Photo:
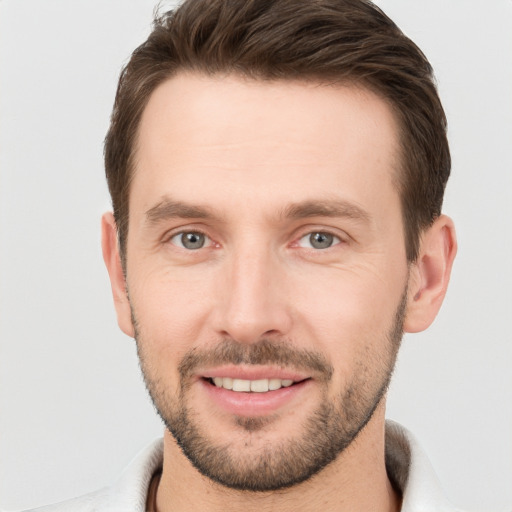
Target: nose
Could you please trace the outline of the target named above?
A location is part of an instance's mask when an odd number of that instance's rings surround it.
[[[225,263],[222,281],[219,285],[219,294],[215,309],[215,329],[223,338],[228,337],[240,343],[254,343],[268,336],[285,335],[291,330],[292,320],[289,301],[287,296],[286,275],[278,258],[269,251],[261,250],[248,250],[231,256]]]

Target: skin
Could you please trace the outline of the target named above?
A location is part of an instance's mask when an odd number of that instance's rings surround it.
[[[186,383],[186,403],[199,429],[213,445],[229,444],[230,454],[241,462],[255,458],[263,449],[303,440],[305,422],[324,400],[334,402],[354,384],[364,398],[376,390],[384,371],[392,371],[395,355],[389,336],[402,298],[406,297],[403,327],[406,332],[422,331],[434,320],[445,294],[456,249],[453,223],[443,215],[422,235],[418,261],[407,263],[399,197],[394,182],[399,157],[396,121],[387,103],[372,93],[353,86],[330,86],[310,83],[249,81],[235,76],[213,77],[181,73],[158,87],[151,97],[140,123],[135,175],[131,186],[125,281],[112,214],[105,214],[102,221],[104,258],[109,271],[119,325],[128,336],[137,336],[146,376],[159,395],[162,407],[174,408],[183,389],[179,368],[183,358],[193,350],[210,352],[225,339],[249,347],[266,339],[286,343],[290,348],[318,353],[333,369],[329,381],[305,369],[308,384],[271,414],[255,411],[238,416],[220,406],[205,393],[200,378],[207,370],[201,367]],[[230,489],[205,477],[189,462],[168,430],[164,437],[164,468],[157,496],[158,510],[294,510],[400,510],[400,497],[391,487],[384,465],[385,396],[355,440],[319,473],[304,482],[276,492],[249,492]],[[195,251],[182,247],[180,233],[200,231],[207,236],[205,246]],[[317,232],[334,234],[333,245],[322,250],[311,247],[309,234]],[[265,426],[254,431],[245,427],[240,417],[264,418]],[[275,369],[270,363],[261,368],[268,373]]]

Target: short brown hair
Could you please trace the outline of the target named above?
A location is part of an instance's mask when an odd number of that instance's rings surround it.
[[[109,129],[105,142],[105,166],[123,260],[125,256],[128,227],[128,204],[131,178],[134,171],[134,151],[141,116],[150,96],[157,86],[180,71],[195,71],[205,74],[230,73],[261,80],[298,80],[351,83],[364,86],[389,102],[398,121],[401,150],[400,168],[397,174],[397,185],[400,193],[408,261],[414,261],[417,256],[421,231],[429,226],[440,215],[445,186],[450,173],[451,162],[446,133],[446,118],[435,86],[432,67],[420,49],[377,7],[367,0],[187,0],[178,8],[155,18],[153,30],[147,40],[133,52],[130,60],[121,73]]]

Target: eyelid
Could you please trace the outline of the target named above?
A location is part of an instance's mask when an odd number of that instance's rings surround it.
[[[343,242],[343,241],[339,236],[327,231],[323,230],[324,231],[318,230],[314,230],[304,234],[298,238],[296,242],[298,246],[303,248],[312,249],[316,251],[324,251],[336,246]],[[301,245],[302,239],[308,239],[314,234],[324,234],[329,235],[333,237],[333,242],[331,246],[321,249],[310,246],[312,245],[306,246]]]
[[[334,228],[322,226],[314,225],[310,225],[308,226],[303,226],[295,237],[293,243],[292,241],[292,246],[299,246],[299,241],[306,237],[311,235],[315,233],[321,233],[330,235],[336,238],[338,241],[334,243],[331,247],[333,247],[342,243],[349,243],[352,237],[344,231]]]
[[[205,245],[200,249],[208,248],[216,245],[212,237],[208,235],[206,231],[200,228],[194,227],[178,227],[180,228],[175,228],[166,232],[162,238],[162,243],[166,244],[170,243],[177,248],[191,251],[180,244],[173,243],[172,239],[178,236],[188,233],[197,233],[203,235],[205,238]]]

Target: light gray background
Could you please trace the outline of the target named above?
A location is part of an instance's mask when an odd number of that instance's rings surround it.
[[[0,0],[0,146],[0,509],[18,509],[66,499],[112,482],[137,451],[163,430],[144,391],[132,341],[118,331],[100,251],[99,217],[110,206],[103,175],[102,148],[120,66],[149,32],[153,1]],[[411,428],[425,447],[450,499],[470,511],[503,511],[512,509],[512,292],[512,2],[508,0],[474,1],[464,0],[382,0],[378,3],[425,52],[437,71],[439,87],[449,120],[453,170],[444,208],[456,221],[460,246],[449,293],[437,321],[428,332],[405,339],[389,400],[388,416]]]

